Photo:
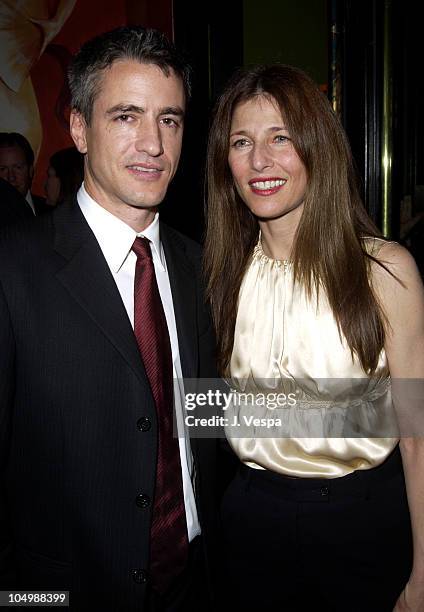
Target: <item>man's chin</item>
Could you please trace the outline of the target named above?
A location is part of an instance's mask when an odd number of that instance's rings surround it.
[[[151,193],[144,191],[136,191],[136,190],[131,193],[127,193],[122,199],[130,206],[134,208],[143,209],[157,209],[157,208],[166,196],[166,190],[162,191],[162,190],[155,193]]]
[[[21,188],[17,186],[10,183],[13,188],[17,191],[24,197],[26,197],[28,190],[25,190],[25,191]]]
[[[143,201],[129,201],[131,202],[127,202],[127,205],[133,208],[141,210],[148,210],[154,212],[156,212],[159,206],[160,202],[158,203],[151,203]]]

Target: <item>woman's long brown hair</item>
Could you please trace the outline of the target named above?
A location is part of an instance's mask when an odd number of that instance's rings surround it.
[[[350,147],[343,129],[326,98],[311,79],[299,69],[284,65],[271,65],[242,70],[235,74],[217,103],[210,133],[207,166],[208,200],[204,266],[207,278],[207,293],[211,303],[218,341],[219,370],[224,373],[228,367],[232,351],[240,285],[259,235],[259,222],[237,194],[228,163],[229,139],[232,116],[237,105],[257,96],[265,96],[277,103],[296,150],[307,171],[308,183],[302,216],[295,236],[291,256],[294,268],[294,281],[303,284],[309,296],[318,289],[326,292],[336,322],[353,354],[357,355],[364,370],[369,373],[375,371],[384,341],[383,316],[370,285],[369,264],[373,257],[366,252],[363,237],[381,235],[367,214],[362,203]]]

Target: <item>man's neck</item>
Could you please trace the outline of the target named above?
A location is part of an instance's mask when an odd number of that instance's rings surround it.
[[[88,195],[100,206],[132,228],[137,233],[144,231],[154,220],[158,207],[143,208],[126,204],[122,202],[116,203],[104,198],[96,197],[96,194],[92,193],[91,187],[84,182],[84,187]]]

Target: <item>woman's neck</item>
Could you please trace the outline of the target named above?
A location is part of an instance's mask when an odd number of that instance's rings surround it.
[[[293,242],[301,216],[302,210],[297,210],[277,219],[265,220],[263,219],[259,220],[259,224],[261,232],[261,242],[264,253],[270,258],[280,260],[289,260],[291,257]]]

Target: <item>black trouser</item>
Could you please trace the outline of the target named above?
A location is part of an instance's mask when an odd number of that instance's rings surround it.
[[[412,563],[411,528],[400,454],[398,447],[384,464],[374,469],[359,471],[345,477],[333,479],[288,478],[269,471],[257,470],[242,466],[225,493],[221,509],[224,560],[223,595],[220,609],[290,612],[294,611],[359,612],[390,612],[409,577]]]

